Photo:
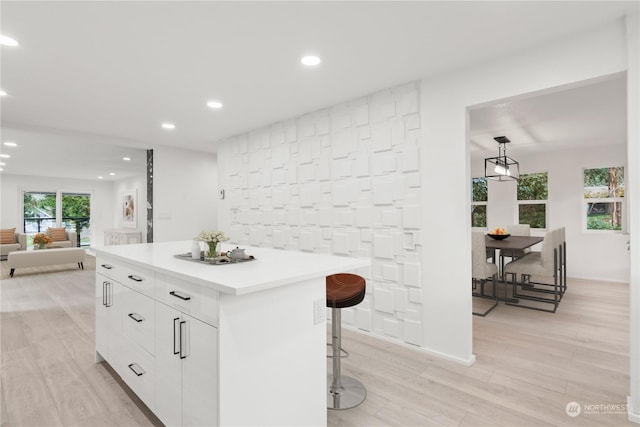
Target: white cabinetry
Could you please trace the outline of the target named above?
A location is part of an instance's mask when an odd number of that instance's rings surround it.
[[[95,330],[96,350],[103,358],[107,358],[116,353],[118,338],[121,328],[121,318],[119,313],[121,302],[120,298],[121,288],[119,284],[110,278],[100,274],[96,274],[96,295],[95,306],[96,326]]]
[[[123,287],[122,300],[122,306],[124,311],[123,322],[123,335],[139,346],[151,355],[155,355],[155,301],[151,298],[137,291],[127,287]]]
[[[121,351],[102,354],[128,385],[167,426],[231,426],[326,426],[326,323],[313,315],[315,307],[326,300],[325,275],[369,267],[369,261],[349,258],[261,248],[246,248],[256,261],[219,266],[182,260],[174,256],[189,251],[192,241],[100,247],[96,247],[98,275],[110,275],[121,287],[120,335],[123,343]],[[104,351],[104,330],[98,323],[96,349],[100,354]],[[102,284],[97,282],[97,305],[102,303]],[[97,323],[108,322],[106,315],[97,310]],[[283,396],[290,397],[290,405],[283,404]]]
[[[141,243],[141,233],[135,230],[115,229],[104,230],[104,244],[105,246],[130,244]]]
[[[216,425],[218,421],[217,406],[218,399],[217,394],[218,385],[217,370],[217,329],[174,308],[158,302],[156,306],[156,342],[157,348],[156,361],[157,371],[163,373],[156,378],[156,414],[161,421],[168,426],[179,425]]]
[[[99,257],[97,263],[96,286],[96,350],[99,360],[104,359],[110,364],[123,380],[158,417],[166,426],[210,426],[218,424],[218,336],[217,328],[219,292],[208,288],[160,275],[158,280],[155,272],[123,261]]]

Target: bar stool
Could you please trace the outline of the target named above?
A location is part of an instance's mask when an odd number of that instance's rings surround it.
[[[333,374],[328,376],[328,409],[349,409],[361,404],[366,398],[366,389],[361,382],[351,377],[341,375],[341,359],[350,356],[341,346],[341,309],[357,305],[364,299],[366,286],[365,279],[357,275],[345,273],[340,273],[326,277],[326,306],[332,308],[332,355],[326,356],[333,359]]]

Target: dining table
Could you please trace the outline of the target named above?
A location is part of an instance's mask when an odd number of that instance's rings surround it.
[[[513,236],[513,235],[503,239],[495,239],[488,235],[485,235],[485,239],[486,249],[493,250],[493,262],[496,263],[497,257],[496,251],[499,250],[501,254],[508,256],[512,255],[516,252],[519,252],[531,247],[538,243],[542,242],[544,238],[540,236]],[[500,277],[502,277],[502,273],[504,269],[504,258],[501,258],[501,265],[499,265]]]

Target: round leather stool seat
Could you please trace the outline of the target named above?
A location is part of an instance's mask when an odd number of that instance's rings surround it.
[[[341,308],[351,307],[360,303],[365,298],[366,283],[364,278],[354,274],[342,273],[326,276],[326,307]]]
[[[366,282],[364,278],[355,274],[343,273],[338,273],[326,277],[326,306],[332,309],[332,353],[328,357],[333,359],[332,375],[329,375],[327,383],[328,387],[327,404],[328,409],[349,409],[362,403],[366,397],[366,389],[362,383],[354,378],[341,375],[341,359],[350,355],[342,348],[341,319],[341,309],[354,306],[360,303],[365,298]]]

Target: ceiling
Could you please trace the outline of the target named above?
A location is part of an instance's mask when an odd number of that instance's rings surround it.
[[[1,151],[14,154],[4,167],[5,173],[40,174],[33,164],[35,153],[45,154],[52,164],[46,174],[51,175],[56,163],[58,176],[92,179],[118,168],[122,171],[112,179],[126,177],[128,169],[144,167],[144,149],[165,146],[215,152],[217,142],[227,137],[378,91],[387,87],[481,63],[619,20],[629,9],[638,10],[637,2],[584,1],[554,2],[434,2],[346,2],[212,2],[144,1],[134,2],[1,2],[1,33],[19,41],[19,47],[1,46],[1,87],[9,95],[2,97],[2,141],[13,140],[19,144],[14,150],[3,146]],[[529,98],[515,99],[505,106],[473,112],[477,128],[472,129],[472,149],[488,149],[497,131],[532,147],[541,142],[584,141],[573,123],[592,118],[598,107],[587,108],[580,96],[601,102],[608,88],[600,87],[600,95],[579,93],[560,95],[564,102]],[[300,57],[309,53],[320,55],[323,64],[310,70],[299,63]],[[619,104],[620,86],[612,82],[611,104]],[[221,110],[211,110],[204,104],[214,98],[225,104]],[[164,121],[177,125],[171,132],[160,127]],[[121,159],[127,153],[136,160],[124,165]],[[572,113],[563,121],[563,102]],[[594,133],[584,129],[582,136],[592,140]]]
[[[559,89],[549,93],[539,94],[529,94],[509,100],[501,100],[491,105],[470,111],[470,148],[473,156],[497,155],[497,144],[493,138],[497,136],[506,136],[512,142],[506,147],[512,155],[581,147],[623,145],[627,143],[626,100],[626,75],[622,73],[606,78],[572,87]]]

